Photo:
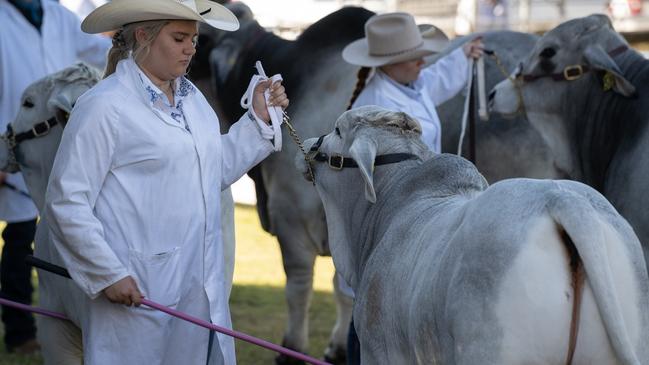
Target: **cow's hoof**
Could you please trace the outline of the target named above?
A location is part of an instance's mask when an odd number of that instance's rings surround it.
[[[347,354],[346,349],[339,346],[334,347],[331,343],[325,351],[324,358],[325,361],[334,365],[347,365]]]
[[[281,354],[276,357],[275,358],[275,364],[278,365],[306,365],[305,361],[300,360]]]

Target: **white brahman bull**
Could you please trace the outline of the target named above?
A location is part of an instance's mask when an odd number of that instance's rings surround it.
[[[649,284],[641,247],[631,227],[596,190],[574,181],[518,179],[504,180],[490,186],[470,162],[454,155],[431,153],[420,140],[420,124],[406,115],[370,106],[344,113],[336,122],[334,131],[318,139],[308,139],[317,190],[324,204],[334,264],[355,290],[354,319],[361,343],[362,362],[371,364],[649,364]],[[306,173],[305,157],[298,155],[300,171]]]
[[[31,196],[40,212],[44,204],[44,195],[54,159],[68,116],[77,98],[99,81],[99,76],[95,70],[83,64],[77,64],[35,82],[26,89],[21,100],[22,105],[16,118],[11,124],[11,132],[7,132],[0,141],[0,170],[7,172],[22,171]],[[82,354],[81,334],[79,328],[71,323],[39,316],[39,327],[38,336],[43,348],[45,364],[81,364]],[[85,294],[70,280],[39,270],[39,299],[41,307],[65,313],[76,324],[84,314]],[[226,268],[226,278],[231,286],[234,267],[234,205],[231,193],[229,189],[222,192],[221,201],[222,229]],[[50,242],[45,217],[41,217],[35,239],[35,257],[61,265],[61,261]]]

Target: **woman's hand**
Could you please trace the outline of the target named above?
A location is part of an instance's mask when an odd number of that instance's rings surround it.
[[[482,37],[477,37],[470,41],[465,43],[463,46],[463,50],[467,58],[472,58],[476,59],[481,57],[483,55],[484,45],[482,42]]]
[[[122,304],[129,306],[134,305],[139,307],[144,297],[139,290],[135,281],[131,276],[127,276],[104,289],[103,291],[110,302]]]
[[[285,92],[285,88],[281,85],[281,81],[277,81],[270,85],[270,80],[266,80],[258,83],[255,89],[252,104],[255,114],[261,119],[268,123],[270,122],[270,116],[268,112],[266,102],[264,96],[264,91],[270,87],[270,94],[268,102],[269,106],[279,106],[284,110],[289,104],[289,100]]]

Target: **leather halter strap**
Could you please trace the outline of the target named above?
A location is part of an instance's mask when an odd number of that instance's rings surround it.
[[[521,79],[525,82],[532,82],[544,78],[550,78],[555,81],[572,81],[580,78],[583,74],[593,70],[594,69],[586,65],[577,64],[575,65],[570,65],[565,67],[562,72],[550,74],[541,74],[537,75],[527,74],[521,74],[517,77]],[[608,52],[608,53],[612,58],[628,50],[628,45],[622,45]]]
[[[34,125],[30,130],[18,134],[14,134],[13,128],[10,122],[7,126],[7,130],[5,134],[0,135],[0,139],[6,143],[9,152],[7,166],[18,171],[19,167],[16,156],[16,150],[20,143],[24,141],[44,136],[48,134],[52,127],[58,124],[55,116],[49,119]]]
[[[357,168],[358,164],[351,158],[336,154],[328,155],[326,153],[318,152],[313,158],[314,161],[323,162],[327,162],[332,169],[341,170],[344,168]],[[395,153],[391,154],[380,155],[375,158],[374,165],[375,166],[390,164],[417,158],[417,156],[409,153]]]
[[[58,124],[58,122],[55,117],[51,118],[35,125],[30,130],[18,134],[14,134],[11,124],[7,125],[7,138],[13,138],[16,146],[23,141],[40,137],[45,135],[49,132],[52,127]]]
[[[329,167],[335,170],[341,170],[344,168],[358,168],[356,161],[349,157],[345,157],[340,154],[334,154],[330,155],[318,151],[325,135],[319,137],[318,141],[310,148],[310,153],[315,153],[311,159],[313,161],[328,163]],[[418,158],[416,155],[408,153],[393,153],[391,154],[387,154],[376,156],[374,163],[374,166],[385,165]]]

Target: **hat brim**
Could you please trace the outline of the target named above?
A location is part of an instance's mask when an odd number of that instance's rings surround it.
[[[86,17],[81,24],[81,28],[84,32],[92,34],[106,32],[118,29],[126,24],[143,21],[158,20],[192,20],[205,23],[215,28],[228,31],[236,31],[239,27],[239,22],[235,15],[222,5],[208,0],[195,0],[198,9],[203,15],[195,12],[186,6],[174,1],[140,0],[128,0],[122,1],[114,0],[97,8]]]
[[[437,35],[430,37],[423,37],[423,42],[420,47],[397,54],[386,56],[372,56],[369,52],[369,46],[366,38],[359,39],[351,43],[344,48],[342,54],[343,59],[350,64],[367,67],[376,67],[413,60],[431,55],[440,52],[445,49],[449,42],[445,34],[437,28],[428,25],[419,27],[422,34],[431,30],[431,27],[438,31]]]

